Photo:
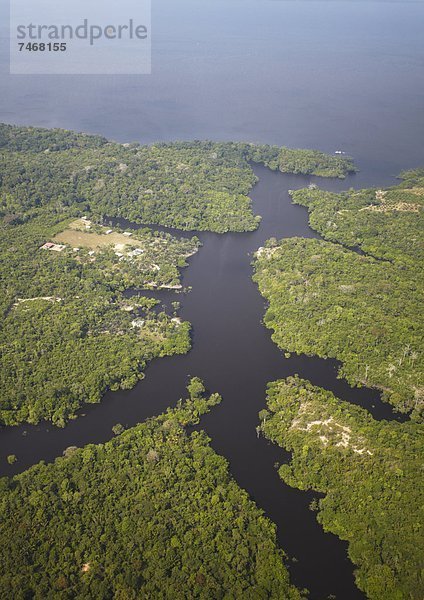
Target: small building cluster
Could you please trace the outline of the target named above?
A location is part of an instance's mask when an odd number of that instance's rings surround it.
[[[128,256],[133,257],[142,255],[145,251],[143,249],[139,248],[135,248],[135,249],[129,252],[128,251]]]
[[[51,242],[47,242],[41,246],[40,249],[47,250],[51,250],[55,251],[60,252],[64,250],[66,246],[61,244],[56,244]]]

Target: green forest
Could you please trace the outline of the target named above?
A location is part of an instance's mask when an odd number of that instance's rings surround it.
[[[136,223],[157,224],[188,230],[208,230],[222,233],[228,231],[250,231],[258,227],[259,217],[253,215],[248,194],[256,179],[248,161],[260,162],[289,172],[344,176],[354,168],[350,159],[309,151],[282,149],[275,147],[238,143],[188,142],[164,143],[147,146],[112,143],[100,137],[57,130],[48,130],[0,125],[0,159],[1,163],[0,214],[10,219],[24,211],[31,214],[37,209],[48,205],[56,214],[69,213],[78,215],[83,211],[100,221],[104,216],[126,218]]]
[[[310,507],[318,511],[317,518],[325,529],[348,541],[350,558],[357,568],[355,574],[357,586],[372,600],[388,600],[421,599],[424,587],[422,564],[424,541],[423,523],[424,491],[422,483],[422,460],[424,445],[422,426],[411,421],[403,423],[374,420],[366,410],[334,397],[332,393],[313,386],[308,382],[294,377],[268,384],[268,410],[261,411],[261,430],[266,437],[292,453],[290,463],[279,466],[279,474],[285,483],[303,490],[311,489],[322,494]]]
[[[219,232],[253,230],[261,218],[253,215],[248,194],[256,179],[248,161],[267,162],[279,155],[280,149],[247,144],[196,142],[146,146],[112,143],[101,137],[65,131],[0,125],[0,304],[3,320],[1,335],[0,424],[37,423],[45,418],[62,427],[85,402],[98,402],[107,389],[130,388],[142,377],[147,362],[155,357],[187,352],[190,347],[189,324],[180,322],[177,315],[158,314],[151,302],[141,297],[127,301],[122,293],[128,288],[155,289],[180,287],[180,270],[201,245],[197,237],[181,239],[145,228],[136,230],[113,227],[113,236],[105,224],[113,217],[123,217],[136,222]],[[348,172],[350,163],[342,163]]]
[[[422,233],[424,229],[424,168],[404,172],[399,176],[403,179],[400,184],[384,190],[376,189],[352,190],[340,193],[332,193],[321,190],[314,186],[292,192],[292,198],[295,203],[305,205],[310,213],[310,225],[327,240],[353,248],[359,248],[367,254],[409,268],[422,270],[424,263],[424,247],[422,239]]]
[[[257,145],[249,144],[244,146],[244,152],[247,160],[254,162],[263,164],[272,170],[279,170],[284,173],[311,175],[322,177],[329,177],[343,179],[349,174],[357,172],[352,158],[344,155],[330,155],[317,150],[307,149],[291,149],[286,147],[282,147],[266,145]],[[238,144],[239,147],[244,145]]]
[[[130,388],[142,377],[147,361],[155,357],[187,352],[190,347],[190,324],[180,322],[176,316],[157,312],[154,308],[156,301],[140,295],[127,300],[122,293],[129,287],[146,288],[152,277],[151,268],[143,269],[143,265],[156,264],[155,277],[159,285],[179,283],[179,268],[186,264],[185,257],[198,249],[198,238],[177,240],[168,234],[134,231],[131,242],[142,248],[141,258],[147,262],[140,264],[139,257],[119,256],[108,246],[91,251],[87,248],[74,249],[68,246],[60,252],[41,249],[41,245],[67,227],[67,221],[57,222],[56,217],[46,214],[21,223],[0,223],[1,263],[0,267],[2,322],[1,336],[0,421],[8,426],[23,422],[36,423],[45,418],[62,427],[84,402],[98,402],[107,389]]]
[[[288,148],[282,148],[279,153],[278,160],[278,166],[280,170],[285,173],[304,174],[326,177],[335,177],[343,179],[350,173],[355,173],[357,170],[351,158],[339,155],[335,156],[326,154],[316,150],[305,150],[299,149],[294,151]]]
[[[10,218],[24,211],[27,217],[48,206],[50,212],[57,214],[78,215],[85,214],[100,222],[106,217],[124,217],[136,223],[157,224],[184,229],[212,230],[217,232],[253,230],[260,221],[253,215],[248,194],[256,179],[243,155],[242,149],[234,144],[216,144],[204,142],[147,145],[111,143],[102,138],[75,134],[59,130],[47,131],[40,129],[0,126],[0,158],[2,162],[1,207],[3,215]]]
[[[40,464],[10,480],[2,479],[0,526],[2,567],[0,578],[2,597],[19,599],[73,598],[123,599],[148,598],[154,599],[181,598],[228,599],[232,598],[294,600],[305,596],[290,584],[283,553],[277,546],[275,528],[230,476],[226,460],[213,452],[204,431],[187,433],[186,426],[199,421],[199,417],[220,401],[218,393],[205,398],[203,382],[196,378],[188,386],[190,398],[175,409],[125,432],[103,445],[89,445],[81,449],[69,449],[65,456],[48,465]]]
[[[311,212],[310,223],[327,241],[298,238],[271,240],[256,253],[254,279],[270,305],[263,320],[273,332],[273,340],[285,351],[335,358],[343,362],[339,373],[353,385],[365,385],[383,390],[383,399],[392,403],[397,410],[411,413],[414,419],[421,420],[424,406],[423,358],[421,351],[424,339],[423,290],[422,205],[424,197],[424,171],[404,173],[405,182],[388,190],[366,190],[332,194],[313,188],[292,192],[295,202],[306,205]]]
[[[100,136],[0,124],[0,307],[2,311],[0,385],[0,426],[48,421],[63,428],[85,402],[98,403],[107,390],[130,389],[142,378],[149,360],[190,351],[190,323],[180,320],[177,301],[168,312],[143,290],[182,289],[181,271],[202,245],[195,232],[254,231],[261,219],[253,213],[249,193],[256,182],[252,162],[283,172],[342,178],[356,170],[350,157],[267,145],[191,141],[145,145],[113,143]],[[424,169],[402,172],[400,184],[388,189],[350,190],[336,195],[313,186],[292,192],[293,201],[308,208],[311,226],[322,235],[322,240],[297,238],[268,241],[254,256],[254,279],[268,304],[264,320],[282,351],[339,359],[340,373],[352,385],[378,388],[396,410],[411,415],[405,423],[377,421],[368,412],[296,377],[268,384],[268,408],[261,411],[259,433],[291,453],[291,461],[278,467],[280,476],[289,485],[318,494],[311,505],[324,529],[347,541],[358,587],[372,600],[421,600],[424,585],[420,563],[423,548],[422,421],[424,403],[423,364],[423,231]],[[90,598],[124,600],[140,598],[299,599],[308,595],[291,585],[283,551],[278,548],[275,527],[230,477],[227,461],[213,451],[206,433],[192,428],[222,398],[217,394],[207,395],[203,382],[195,377],[188,383],[187,399],[165,413],[126,431],[118,422],[111,431],[116,436],[105,444],[69,449],[52,464],[41,463],[11,479],[0,479],[1,596],[7,598]],[[194,232],[185,237],[148,228],[150,224]],[[20,459],[11,453],[6,459],[11,464]]]
[[[355,576],[358,587],[372,600],[422,599],[424,586],[422,567],[424,489],[422,483],[422,458],[424,447],[422,424],[424,397],[422,346],[424,338],[423,323],[423,237],[424,169],[402,172],[401,183],[388,189],[351,190],[338,194],[323,191],[315,186],[291,192],[293,201],[309,208],[311,227],[321,234],[322,240],[298,238],[268,241],[255,255],[254,279],[268,304],[263,323],[273,331],[272,338],[283,351],[335,358],[341,361],[339,375],[353,385],[382,389],[382,399],[390,402],[397,411],[409,413],[411,418],[404,423],[375,420],[367,410],[338,399],[331,393],[296,377],[270,383],[268,389],[268,408],[260,412],[260,429],[264,436],[291,453],[291,460],[278,468],[284,482],[299,489],[316,491],[319,495],[311,505],[324,529],[348,542],[349,557],[356,566]]]

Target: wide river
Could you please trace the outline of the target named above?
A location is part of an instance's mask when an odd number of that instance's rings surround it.
[[[274,465],[287,459],[287,454],[257,436],[258,413],[264,406],[267,382],[296,373],[352,402],[365,406],[378,418],[394,418],[389,406],[381,402],[377,392],[365,389],[353,389],[337,377],[337,363],[312,357],[296,356],[287,359],[271,340],[270,333],[261,322],[266,307],[252,278],[252,254],[270,237],[319,237],[309,228],[307,210],[292,204],[287,191],[316,181],[329,189],[339,189],[358,182],[361,176],[355,176],[344,182],[286,175],[256,165],[255,171],[260,180],[251,193],[255,211],[263,217],[260,227],[253,233],[227,234],[198,233],[204,245],[183,272],[183,285],[192,287],[192,291],[183,296],[168,291],[158,295],[166,305],[174,299],[182,301],[181,316],[193,324],[193,348],[187,355],[155,360],[147,370],[147,378],[130,391],[107,393],[100,405],[90,405],[84,408],[82,416],[61,430],[45,424],[4,429],[0,436],[0,455],[15,453],[19,461],[12,467],[0,462],[0,469],[6,474],[16,473],[41,460],[50,461],[62,454],[66,447],[106,441],[112,436],[112,426],[117,423],[131,426],[172,406],[182,397],[189,375],[202,377],[210,391],[217,391],[223,395],[223,403],[202,419],[201,427],[211,436],[213,447],[229,460],[231,471],[238,482],[277,525],[279,542],[289,555],[298,559],[290,566],[294,582],[310,589],[314,598],[323,598],[332,593],[342,598],[361,598],[353,583],[352,566],[346,557],[346,546],[334,536],[323,533],[308,505],[314,495],[291,489],[280,481]]]
[[[10,76],[8,70],[7,0],[0,0],[0,122],[68,128],[96,133],[124,142],[187,139],[240,140],[317,148],[330,152],[342,149],[353,155],[362,172],[346,181],[316,181],[329,189],[391,184],[400,170],[424,163],[424,35],[424,2],[228,0],[156,0],[153,4],[153,75],[140,77]],[[308,226],[306,209],[292,205],[286,190],[310,184],[310,178],[273,173],[262,167],[254,167],[260,181],[251,192],[255,211],[263,216],[261,226],[254,233],[220,235],[201,233],[203,246],[183,274],[183,283],[193,290],[182,299],[182,316],[193,324],[193,349],[188,355],[156,360],[148,367],[146,379],[130,392],[107,393],[101,404],[84,408],[84,415],[61,430],[46,425],[3,429],[0,434],[0,455],[15,453],[19,462],[9,467],[2,459],[0,467],[4,475],[18,472],[42,459],[50,462],[68,446],[109,440],[112,426],[118,422],[130,426],[159,413],[183,397],[188,375],[202,376],[210,390],[223,394],[224,402],[201,420],[216,450],[229,460],[232,475],[277,525],[279,543],[297,561],[289,564],[294,583],[311,589],[311,599],[322,599],[331,594],[345,600],[364,597],[354,586],[351,564],[346,557],[346,545],[330,534],[324,534],[308,506],[313,495],[288,488],[279,480],[274,463],[288,459],[280,449],[255,436],[259,412],[265,405],[266,382],[296,373],[350,401],[366,406],[378,418],[392,418],[390,408],[380,402],[378,392],[354,389],[336,377],[337,365],[332,361],[296,356],[286,360],[261,323],[266,305],[252,281],[251,255],[268,237],[317,236]],[[175,299],[168,293],[163,301]]]

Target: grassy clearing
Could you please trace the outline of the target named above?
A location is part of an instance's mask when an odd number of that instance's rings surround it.
[[[119,246],[123,248],[126,245],[139,247],[143,245],[139,240],[134,240],[129,236],[116,232],[106,235],[107,227],[102,227],[105,233],[98,233],[92,232],[87,228],[91,226],[90,222],[82,219],[78,219],[69,224],[68,228],[56,235],[53,239],[55,242],[68,245],[74,247],[86,247],[94,250],[101,247],[112,246]]]

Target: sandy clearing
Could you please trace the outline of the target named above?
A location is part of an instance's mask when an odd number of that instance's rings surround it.
[[[93,249],[110,246],[117,246],[123,249],[127,246],[138,247],[143,247],[143,242],[133,239],[121,233],[116,232],[100,234],[94,233],[87,231],[87,225],[90,226],[90,222],[83,219],[78,219],[69,224],[68,228],[54,237],[53,240],[73,247],[84,247]],[[103,228],[105,232],[108,230]]]

